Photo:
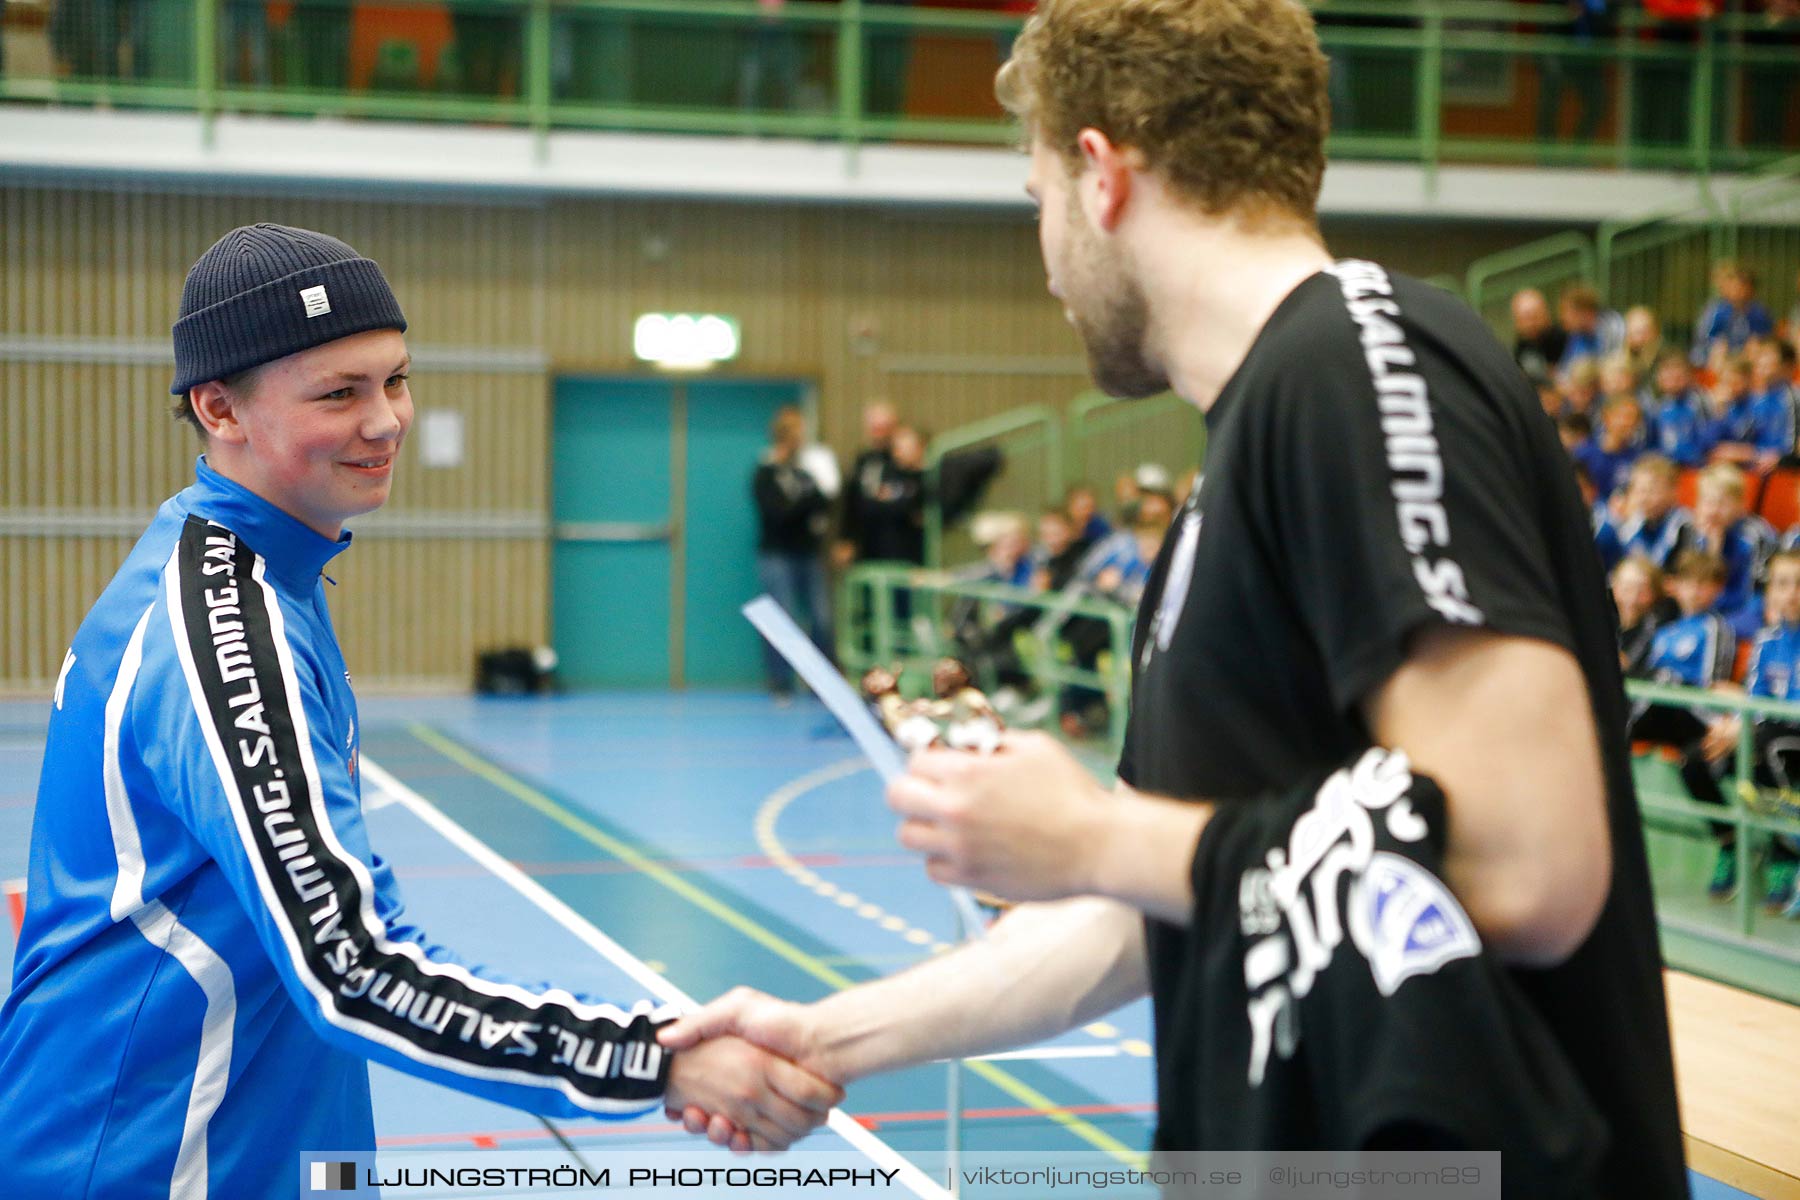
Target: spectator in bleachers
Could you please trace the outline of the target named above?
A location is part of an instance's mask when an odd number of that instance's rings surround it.
[[[1138,495],[1131,527],[1116,530],[1089,550],[1079,565],[1071,587],[1088,595],[1106,599],[1135,610],[1175,508],[1173,500],[1167,491],[1145,490]],[[1090,688],[1066,688],[1061,703],[1063,732],[1071,737],[1084,736],[1104,722],[1107,716],[1104,696]],[[1078,665],[1087,670],[1096,669],[1100,653],[1110,645],[1110,628],[1097,618],[1078,617],[1068,621],[1063,632]]]
[[[1588,471],[1598,497],[1604,500],[1610,498],[1625,479],[1630,467],[1644,451],[1639,437],[1641,418],[1638,402],[1628,393],[1610,397],[1602,407],[1600,427],[1589,439],[1575,449],[1574,456]]]
[[[1598,291],[1589,284],[1577,283],[1565,287],[1559,296],[1558,305],[1559,318],[1567,339],[1562,360],[1564,368],[1582,357],[1603,360],[1623,348],[1625,337],[1624,319],[1616,312],[1603,308]]]
[[[1787,317],[1787,340],[1790,347],[1800,353],[1800,273],[1797,273],[1795,281],[1795,302]],[[1800,376],[1795,381],[1800,384]]]
[[[1049,507],[1039,515],[1037,526],[1038,539],[1032,553],[1032,588],[1036,591],[1060,591],[1073,579],[1083,556],[1092,544],[1078,540],[1071,518],[1064,509]]]
[[[1704,469],[1697,482],[1695,506],[1684,548],[1700,550],[1718,556],[1726,566],[1725,586],[1716,607],[1731,623],[1738,638],[1749,638],[1763,623],[1763,605],[1757,590],[1767,560],[1776,548],[1778,539],[1774,530],[1761,517],[1747,513],[1745,474],[1732,464],[1720,463]]]
[[[1609,514],[1596,531],[1596,542],[1603,564],[1609,572],[1620,560],[1633,553],[1642,554],[1657,566],[1666,568],[1683,539],[1691,519],[1689,514],[1677,505],[1677,468],[1667,459],[1654,453],[1640,456],[1629,470],[1624,500],[1617,513]]]
[[[1645,376],[1634,367],[1629,356],[1621,351],[1609,356],[1599,364],[1600,399],[1603,403],[1616,397],[1627,397],[1637,402],[1641,417],[1644,413],[1643,404],[1644,400],[1643,389]],[[1647,425],[1641,422],[1637,432],[1640,443],[1647,437]]]
[[[1085,550],[1097,544],[1112,532],[1112,525],[1100,511],[1095,490],[1090,486],[1082,484],[1069,488],[1065,496],[1065,510],[1075,532],[1075,539]]]
[[[115,0],[57,0],[50,10],[47,33],[52,54],[74,80],[81,82],[97,82],[116,78],[120,72],[121,25],[119,8]]]
[[[761,13],[756,24],[743,30],[744,47],[740,55],[736,97],[739,108],[787,110],[796,106],[802,67],[802,49],[798,35],[782,15],[786,0],[757,0]]]
[[[1138,502],[1141,497],[1141,491],[1134,472],[1122,472],[1115,477],[1113,488],[1113,514],[1117,524],[1122,528],[1129,528],[1134,521]]]
[[[1800,431],[1797,407],[1800,403],[1800,393],[1794,385],[1795,353],[1792,345],[1770,338],[1756,340],[1750,352],[1750,386],[1759,434],[1759,445],[1771,459],[1764,468],[1771,467],[1781,457],[1793,454]]]
[[[1681,467],[1697,467],[1703,464],[1711,447],[1710,437],[1711,419],[1705,396],[1693,385],[1692,366],[1680,351],[1665,351],[1657,363],[1649,409],[1650,443],[1656,451]]]
[[[1712,361],[1720,349],[1733,353],[1741,352],[1752,337],[1772,335],[1774,329],[1773,322],[1766,308],[1755,297],[1756,279],[1752,271],[1733,260],[1723,260],[1714,266],[1714,284],[1716,295],[1700,313],[1695,326],[1695,337],[1691,358],[1696,365],[1705,365]]]
[[[1555,142],[1560,136],[1560,112],[1565,94],[1574,95],[1578,114],[1574,134],[1576,142],[1591,142],[1609,107],[1610,94],[1607,85],[1604,61],[1598,57],[1548,52],[1538,57],[1539,70],[1538,137],[1541,142]],[[1614,0],[1549,0],[1569,13],[1570,23],[1551,29],[1563,34],[1583,49],[1593,49],[1598,42],[1612,38],[1616,25]]]
[[[1611,590],[1618,616],[1620,657],[1621,669],[1627,678],[1648,679],[1652,640],[1660,624],[1658,608],[1664,596],[1662,571],[1642,555],[1630,555],[1613,568],[1610,579]]]
[[[1714,416],[1709,435],[1712,442],[1709,458],[1713,461],[1754,463],[1761,452],[1758,442],[1759,434],[1750,386],[1750,365],[1746,355],[1736,354],[1727,357],[1719,364],[1711,397],[1711,406]]]
[[[831,654],[829,597],[822,552],[830,522],[830,498],[826,484],[807,467],[805,418],[797,407],[785,406],[776,413],[770,425],[770,444],[752,475],[752,494],[760,520],[756,559],[759,583],[809,634],[822,651]],[[792,700],[795,675],[784,657],[771,646],[764,645],[769,691],[779,703]]]
[[[1596,436],[1593,423],[1587,415],[1571,413],[1554,418],[1563,447],[1578,464],[1583,460],[1580,451]]]
[[[1663,338],[1660,322],[1654,310],[1643,304],[1630,308],[1625,314],[1625,341],[1623,352],[1640,380],[1648,380],[1663,352]]]
[[[1563,359],[1567,344],[1567,335],[1552,319],[1548,304],[1542,292],[1533,287],[1516,292],[1511,299],[1511,316],[1514,334],[1513,356],[1525,374],[1540,386],[1552,378]]]
[[[1668,584],[1679,605],[1681,615],[1654,633],[1647,667],[1650,679],[1661,684],[1708,690],[1729,683],[1735,656],[1735,639],[1728,623],[1712,608],[1724,584],[1725,564],[1716,556],[1697,551],[1685,551],[1677,562]],[[1708,756],[1708,737],[1719,720],[1710,710],[1667,704],[1648,704],[1638,706],[1628,730],[1633,741],[1645,741],[1673,748],[1680,756],[1680,776],[1694,800],[1723,807],[1726,803]],[[1713,832],[1722,847],[1708,891],[1717,898],[1727,898],[1735,889],[1735,873],[1724,868],[1733,831],[1729,825],[1714,823]]]
[[[1562,374],[1562,413],[1586,415],[1592,420],[1598,416],[1601,372],[1595,359],[1584,356],[1571,360]]]
[[[266,3],[262,0],[226,0],[219,7],[221,54],[221,80],[230,83],[266,87],[270,81],[269,45],[270,37]]]
[[[1764,148],[1793,145],[1786,135],[1787,122],[1800,72],[1796,72],[1796,55],[1800,53],[1800,0],[1750,0],[1750,10],[1761,17],[1745,34],[1746,45],[1758,51],[1783,56],[1769,61],[1759,60],[1744,65],[1745,97],[1750,111],[1749,140],[1751,147]]]
[[[1688,54],[1646,59],[1637,65],[1635,90],[1636,134],[1642,140],[1663,145],[1679,145],[1688,141],[1690,113],[1690,92],[1695,72],[1695,47],[1700,31],[1700,23],[1714,18],[1722,6],[1722,0],[1643,0],[1643,7],[1652,20],[1645,32],[1659,50],[1687,48]]]
[[[1767,625],[1755,637],[1745,680],[1745,690],[1752,696],[1791,701],[1800,697],[1800,554],[1784,552],[1770,560],[1767,599]],[[1779,789],[1785,803],[1792,807],[1795,787],[1800,781],[1800,724],[1780,718],[1762,718],[1754,724],[1754,781],[1764,788]],[[1792,839],[1778,835],[1770,841],[1763,877],[1765,907],[1790,918],[1800,917],[1800,897],[1796,896],[1796,856]],[[1715,721],[1702,748],[1712,762],[1714,774],[1721,779],[1735,772],[1735,752],[1741,729],[1740,719],[1734,715]],[[1729,897],[1736,889],[1735,831],[1725,826],[1714,874],[1714,894]]]

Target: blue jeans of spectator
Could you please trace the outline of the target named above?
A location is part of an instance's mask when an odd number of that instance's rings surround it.
[[[795,621],[828,657],[832,655],[827,577],[822,559],[817,553],[791,554],[776,552],[758,552],[757,571],[760,585]],[[764,647],[769,689],[778,695],[792,692],[794,685],[793,670],[777,651],[765,641]]]

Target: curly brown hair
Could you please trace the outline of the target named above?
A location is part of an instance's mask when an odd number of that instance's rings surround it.
[[[1296,0],[1041,0],[995,80],[999,101],[1075,171],[1081,159],[1076,138],[1085,127],[1097,129],[1118,145],[1134,148],[1184,196],[1212,216],[1234,211],[1251,219],[1287,216],[1315,223],[1329,128],[1328,69],[1309,10]]]

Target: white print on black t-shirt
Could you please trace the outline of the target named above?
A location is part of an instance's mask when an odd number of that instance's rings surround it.
[[[1167,651],[1189,592],[1203,514],[1196,509],[1189,509],[1182,514],[1177,538],[1165,582],[1152,623],[1150,636],[1145,639],[1140,658],[1140,670],[1147,668],[1153,652]]]
[[[1422,842],[1428,829],[1406,797],[1414,783],[1406,754],[1373,748],[1351,768],[1336,771],[1317,793],[1313,807],[1293,824],[1286,850],[1270,849],[1266,868],[1252,868],[1239,879],[1240,925],[1245,938],[1256,938],[1244,955],[1252,1043],[1247,1079],[1253,1088],[1262,1082],[1271,1050],[1287,1060],[1299,1040],[1298,1000],[1306,996],[1347,935],[1368,964],[1381,996],[1391,996],[1408,978],[1433,973],[1446,963],[1479,953],[1480,942],[1471,922],[1444,884],[1419,864],[1399,855],[1376,850],[1372,812],[1384,811],[1386,831],[1399,842]],[[1348,877],[1348,897],[1340,920],[1339,883]]]
[[[1486,620],[1469,595],[1462,567],[1447,556],[1428,557],[1426,547],[1448,548],[1452,536],[1444,504],[1444,466],[1435,435],[1427,386],[1422,376],[1410,370],[1418,362],[1395,318],[1401,314],[1385,271],[1373,263],[1348,259],[1330,269],[1340,282],[1350,316],[1358,324],[1363,350],[1376,390],[1400,534],[1412,558],[1414,573],[1429,606],[1453,623],[1479,626]]]

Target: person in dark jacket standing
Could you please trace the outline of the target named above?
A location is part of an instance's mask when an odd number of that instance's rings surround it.
[[[821,552],[829,524],[830,494],[809,459],[817,455],[818,448],[807,451],[805,419],[798,408],[787,406],[777,412],[770,426],[771,443],[754,473],[752,488],[759,519],[757,566],[760,586],[799,622],[821,649],[830,654],[831,639],[827,582]],[[794,683],[792,669],[777,651],[765,644],[769,691],[780,702],[791,699]]]

